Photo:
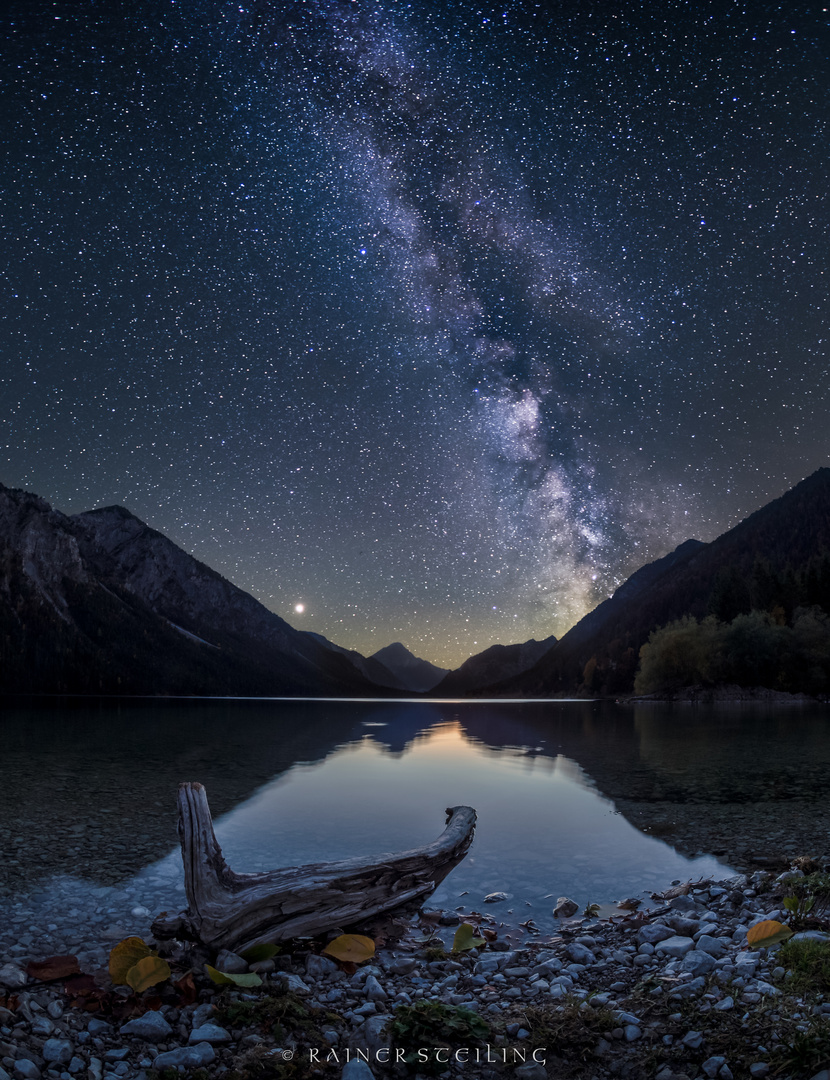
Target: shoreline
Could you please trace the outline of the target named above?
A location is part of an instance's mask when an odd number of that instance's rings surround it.
[[[661,905],[643,914],[621,912],[619,920],[571,919],[550,940],[531,940],[514,950],[497,941],[475,955],[430,953],[410,942],[383,949],[351,974],[316,952],[284,954],[255,965],[265,983],[258,990],[220,989],[198,974],[198,998],[190,1004],[160,1002],[140,1019],[100,1018],[70,1006],[61,984],[33,984],[24,971],[26,956],[0,966],[0,1001],[13,1008],[0,1006],[0,1080],[146,1080],[168,1066],[204,1071],[195,1075],[227,1078],[341,1076],[346,1080],[421,1075],[395,1063],[396,1044],[387,1031],[395,1011],[426,1001],[449,1018],[469,1009],[487,1025],[486,1035],[461,1034],[435,1075],[526,1079],[640,1077],[670,1078],[767,1076],[785,1061],[784,1044],[830,1029],[830,997],[789,992],[787,971],[777,961],[777,951],[746,949],[746,932],[756,921],[786,917],[781,907],[784,884],[762,870],[752,875],[677,885],[665,892]],[[189,962],[198,967],[204,956],[180,951],[170,958],[175,979]],[[281,1002],[284,1014],[278,1038],[262,1017]],[[794,1070],[779,1075],[810,1078],[817,1073]],[[104,972],[94,973],[102,987],[109,986]]]

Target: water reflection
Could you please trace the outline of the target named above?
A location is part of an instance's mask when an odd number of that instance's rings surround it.
[[[132,909],[179,906],[180,874],[175,832],[175,788],[182,779],[200,780],[207,788],[221,843],[234,869],[249,870],[407,848],[426,842],[442,830],[445,806],[467,803],[478,809],[479,827],[472,851],[435,898],[441,904],[478,903],[487,891],[512,893],[513,919],[531,917],[543,927],[552,907],[549,895],[572,894],[580,903],[603,902],[679,877],[718,871],[711,856],[691,862],[679,852],[719,852],[724,864],[735,858],[748,826],[733,815],[749,806],[771,835],[759,806],[780,817],[790,834],[807,807],[815,829],[830,773],[830,736],[824,709],[692,709],[676,706],[626,708],[607,703],[401,703],[232,701],[77,703],[6,707],[0,716],[0,848],[0,892],[29,898],[37,885],[35,908],[65,912],[92,887],[100,894],[89,925],[136,931]],[[671,838],[672,847],[647,832]]]

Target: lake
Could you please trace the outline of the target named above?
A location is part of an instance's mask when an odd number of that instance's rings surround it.
[[[0,959],[94,949],[132,933],[145,934],[155,913],[185,906],[175,825],[177,783],[193,779],[205,784],[220,843],[232,868],[247,871],[407,849],[439,835],[449,806],[471,804],[479,815],[471,852],[435,892],[427,906],[487,910],[515,942],[529,918],[545,936],[555,929],[552,908],[558,896],[605,905],[689,878],[721,877],[784,855],[830,851],[830,712],[822,706],[716,707],[598,702],[458,702],[203,700],[78,700],[5,704],[0,715],[0,902],[7,917],[0,924]],[[507,892],[508,900],[482,908],[485,894]]]

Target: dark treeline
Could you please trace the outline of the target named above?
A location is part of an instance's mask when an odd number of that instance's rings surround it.
[[[652,631],[642,649],[615,649],[612,641],[606,655],[592,656],[584,667],[581,691],[591,693],[626,692],[632,685],[636,693],[658,693],[696,684],[708,686],[728,683],[815,694],[830,692],[830,552],[823,550],[797,569],[789,566],[777,571],[767,558],[758,557],[746,572],[733,562],[719,567],[703,611],[672,620]]]
[[[701,620],[688,616],[655,630],[640,651],[640,666],[633,686],[636,693],[659,693],[699,684],[706,686],[733,684],[748,687],[761,686],[776,690],[821,694],[830,689],[830,616],[818,606],[795,609],[791,624],[787,624],[780,608],[771,613],[756,610],[740,614],[729,622],[722,622],[713,615]]]

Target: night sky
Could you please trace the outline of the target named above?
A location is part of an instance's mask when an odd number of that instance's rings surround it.
[[[120,502],[291,622],[368,654],[395,640],[447,667],[490,645],[561,633],[635,569],[691,536],[710,540],[829,460],[828,178],[830,51],[827,8],[790,3],[446,3],[361,0],[13,3],[2,17],[2,329],[0,339],[0,480],[36,492],[67,513]]]

